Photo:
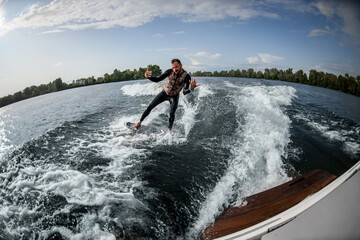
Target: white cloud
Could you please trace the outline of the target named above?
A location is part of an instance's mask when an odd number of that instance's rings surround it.
[[[344,27],[343,25],[342,31],[350,35],[358,46],[360,45],[360,22],[359,18],[360,8],[359,4],[354,3],[352,2],[348,3],[346,0],[345,2],[341,2],[338,9],[338,15],[342,18],[344,22]]]
[[[207,21],[212,20],[219,20],[223,19],[227,17],[233,17],[237,18],[241,20],[248,20],[257,17],[275,18],[279,18],[279,15],[263,10],[258,6],[262,3],[258,3],[244,0],[233,1],[233,0],[218,1],[216,0],[200,1],[196,1],[198,2],[188,0],[186,5],[187,11],[183,20],[186,22]],[[178,2],[175,3],[178,4]]]
[[[194,68],[194,66],[198,67],[203,66],[210,66],[215,65],[217,64],[213,61],[216,59],[222,56],[221,55],[220,53],[212,54],[208,53],[210,52],[201,51],[194,54],[186,54],[185,57],[191,61],[191,64]]]
[[[316,3],[315,4],[315,5],[322,14],[329,18],[333,17],[333,16],[335,13],[335,6],[334,2],[330,1],[327,1],[321,0]]]
[[[0,29],[2,28],[5,23],[5,11],[1,5],[2,4],[2,0],[0,0]]]
[[[349,59],[346,61],[332,61],[320,63],[309,68],[309,70],[314,69],[318,71],[321,71],[335,74],[336,75],[343,75],[347,73],[353,76],[359,75],[358,74],[360,70],[360,63],[359,59]]]
[[[217,58],[221,56],[222,55],[218,53],[214,54],[211,54],[207,52],[203,51],[202,52],[198,52],[195,54],[190,54],[190,56],[204,58],[209,59],[213,59]]]
[[[278,8],[280,6],[285,9],[290,11],[294,11],[302,13],[315,13],[314,9],[313,4],[309,3],[309,1],[303,0],[265,0],[266,4],[272,6],[274,6]]]
[[[188,48],[160,48],[156,49],[149,49],[146,51],[150,51],[165,52],[174,52],[188,50]]]
[[[259,56],[262,63],[271,63],[271,62],[284,60],[284,57],[283,57],[272,55],[265,53],[259,53],[258,56]],[[252,57],[250,57],[246,58],[249,64],[257,64],[259,62],[259,58],[256,56]]]
[[[55,30],[51,30],[40,33],[42,35],[46,34],[59,33],[63,32],[65,30],[56,29]]]
[[[153,37],[158,37],[159,38],[164,37],[164,35],[159,33],[158,34],[154,34]]]
[[[306,1],[294,1],[266,0],[265,2],[240,0],[226,0],[220,1],[216,0],[198,1],[189,0],[177,1],[153,0],[125,0],[121,1],[111,0],[93,0],[95,1],[81,0],[74,1],[68,0],[54,0],[49,3],[40,3],[31,5],[26,8],[16,17],[6,22],[4,6],[4,0],[0,0],[0,37],[15,29],[28,28],[34,29],[43,28],[40,32],[47,33],[60,32],[66,30],[101,29],[106,29],[116,27],[137,27],[152,22],[155,18],[174,17],[186,22],[190,22],[219,20],[231,17],[242,21],[260,17],[267,18],[280,18],[280,16],[270,9],[277,9],[281,8],[299,12],[316,14],[316,8],[318,13],[322,14],[327,17],[337,21],[334,17],[336,15],[340,17],[343,22],[335,24],[338,26],[343,24],[342,31],[352,37],[359,46],[360,44],[360,37],[359,4],[354,1],[327,1],[321,0],[310,4]],[[307,36],[318,36],[326,34],[332,34],[333,32],[326,29],[313,29]],[[184,31],[179,31],[172,34],[184,34]]]
[[[256,57],[250,57],[246,58],[247,60],[250,64],[254,64],[259,62],[259,58],[255,56]]]
[[[337,21],[333,18],[336,14],[339,18],[340,16],[341,21],[336,24],[342,25],[341,30],[345,33],[352,37],[353,40],[356,45],[360,45],[360,19],[359,21],[360,6],[359,2],[355,1],[328,1],[320,0],[315,5],[321,13],[328,18],[332,18],[333,21]],[[326,34],[333,34],[337,31],[328,31],[328,29],[313,29],[309,34],[309,36],[318,36]]]
[[[328,26],[326,26],[325,29],[313,29],[308,35],[308,37],[313,37],[327,35],[335,35],[336,31],[337,30],[333,30]]]
[[[260,53],[258,54],[260,57],[262,62],[265,63],[270,63],[274,61],[279,61],[284,60],[284,57],[276,56],[264,53]]]
[[[94,29],[106,29],[114,27],[137,27],[153,21],[157,17],[176,17],[185,22],[206,21],[224,19],[228,17],[233,17],[242,20],[247,20],[258,17],[275,18],[280,18],[277,14],[263,10],[259,7],[259,3],[242,0],[240,1],[227,0],[221,1],[212,0],[195,2],[191,0],[175,1],[143,0],[125,0],[121,1],[107,0],[99,0],[95,1],[81,0],[74,1],[68,0],[54,0],[46,5],[34,4],[24,9],[18,16],[7,22],[3,22],[3,25],[0,30],[0,37],[13,30],[21,28],[50,28],[49,31],[56,30],[79,30],[91,28]],[[5,21],[1,14],[0,20]],[[181,35],[182,31],[177,33]]]

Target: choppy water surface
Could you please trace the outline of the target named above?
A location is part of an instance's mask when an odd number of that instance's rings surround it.
[[[42,96],[8,106],[0,110],[0,239],[196,239],[224,208],[233,204],[241,204],[242,197],[267,189],[313,169],[321,168],[339,176],[360,159],[360,99],[330,90],[295,84],[261,80],[225,78],[198,78],[201,85],[194,93],[185,96],[181,95],[172,135],[160,131],[152,133],[134,133],[125,127],[123,123],[137,121],[150,102],[161,89],[165,82],[153,83],[145,80],[84,87]],[[167,102],[155,108],[143,124],[166,131],[169,107]]]

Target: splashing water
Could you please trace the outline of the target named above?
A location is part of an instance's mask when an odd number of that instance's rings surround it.
[[[144,124],[158,130],[150,133],[141,132],[135,133],[125,126],[125,122],[136,122],[151,101],[162,89],[163,83],[150,83],[146,81],[115,83],[75,89],[28,100],[0,109],[0,239],[194,239],[227,207],[242,203],[244,197],[277,185],[294,176],[288,172],[303,172],[311,168],[322,168],[331,171],[344,171],[359,159],[360,145],[359,134],[360,124],[328,111],[325,104],[322,108],[302,104],[305,98],[298,97],[307,94],[301,86],[275,82],[244,79],[223,79],[203,78],[198,80],[201,86],[194,92],[185,96],[181,94],[172,134],[167,133],[169,103],[165,102],[157,106],[145,120]],[[314,150],[314,146],[322,149],[321,154]],[[316,94],[315,88],[310,94]]]

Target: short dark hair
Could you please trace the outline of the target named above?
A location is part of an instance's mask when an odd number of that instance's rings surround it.
[[[172,64],[176,62],[180,64],[181,64],[181,61],[178,59],[173,59],[171,60],[171,64]]]

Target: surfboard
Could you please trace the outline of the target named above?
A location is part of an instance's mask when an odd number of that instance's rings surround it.
[[[132,126],[136,123],[128,122],[126,122],[125,125],[126,127],[132,130],[136,131],[140,129],[140,126],[139,128],[135,128]]]
[[[126,121],[125,126],[133,131],[138,133],[153,134],[165,134],[165,131],[163,129],[159,129],[155,127],[146,125],[142,125],[138,128],[134,128],[133,125],[136,123],[131,122],[127,122]]]

